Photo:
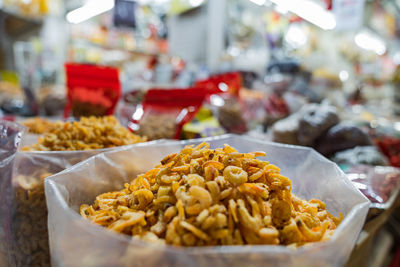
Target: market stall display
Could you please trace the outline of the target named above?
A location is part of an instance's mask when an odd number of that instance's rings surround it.
[[[14,170],[4,183],[9,183],[5,194],[0,196],[1,201],[6,204],[0,215],[7,230],[5,239],[8,244],[7,266],[50,266],[50,260],[47,229],[47,209],[44,188],[44,182],[45,178],[92,156],[117,146],[133,144],[147,140],[133,134],[127,129],[122,127],[114,117],[92,118],[83,118],[78,122],[56,122],[54,128],[39,138],[38,143],[25,147],[16,154],[14,164],[9,167]]]
[[[320,263],[336,265],[344,264],[361,228],[370,203],[349,182],[336,166],[310,149],[268,143],[238,136],[225,136],[210,139],[149,145],[115,151],[97,156],[64,172],[55,175],[45,180],[47,200],[49,211],[49,231],[53,262],[62,265],[83,264],[87,266],[123,266],[128,263],[132,266],[158,266],[194,264],[198,266],[239,266],[250,261],[253,266],[265,266],[266,262],[276,265],[309,265],[318,258]],[[254,184],[249,179],[257,178],[259,174],[251,163],[266,164],[253,158],[259,153],[241,154],[257,150],[266,152],[271,163],[281,167],[283,177],[275,173],[270,173],[276,182],[272,187],[277,186],[287,192],[283,187],[290,182],[284,176],[291,177],[293,192],[301,199],[319,199],[326,203],[327,211],[337,216],[342,212],[343,220],[328,241],[313,243],[298,249],[288,248],[284,246],[244,246],[188,248],[181,249],[173,246],[161,246],[149,241],[160,241],[155,235],[164,229],[171,234],[166,238],[175,244],[188,244],[192,241],[201,244],[213,244],[218,237],[223,237],[226,231],[210,234],[219,224],[228,225],[235,220],[228,210],[237,209],[238,222],[246,218],[257,225],[258,215],[264,212],[258,205],[252,190],[242,184],[245,178],[244,171],[234,166],[249,160],[248,184]],[[113,229],[131,235],[140,235],[145,242],[110,231],[80,217],[79,210],[81,205],[82,215],[107,226],[109,213],[105,209],[102,213],[100,206],[105,208],[112,203],[121,204],[114,212],[127,212],[124,217],[114,220]],[[281,199],[271,207],[272,214],[280,214],[277,218],[271,217],[272,223],[285,224],[285,220],[302,214],[295,212],[282,221],[286,204],[283,204],[284,194],[270,192],[269,199]],[[208,179],[223,171],[216,168],[226,167],[223,162],[206,164],[203,175],[203,166],[195,159],[206,160],[231,153],[232,159],[226,162],[228,181],[222,178]],[[185,159],[185,153],[193,154],[192,167],[181,166],[175,171],[192,172],[179,180],[179,175],[167,176],[175,163]],[[195,213],[202,211],[202,205],[208,205],[198,220],[212,224],[208,230],[198,231]],[[223,200],[216,200],[217,187],[235,206],[226,208]],[[181,199],[176,201],[168,185],[169,181],[174,187],[189,184],[176,191]],[[206,199],[198,202],[189,196],[194,193],[205,193]],[[132,190],[136,196],[131,208],[121,206],[127,203]],[[184,147],[191,144],[197,145],[208,141],[213,149],[198,147]],[[238,187],[237,196],[248,195],[244,201],[234,200],[234,187]],[[235,153],[228,145],[223,152],[223,144],[230,144],[236,147],[240,153]],[[149,210],[141,212],[135,208],[146,207],[148,203],[159,204],[149,206]],[[257,236],[252,236],[253,227],[245,238],[257,240]],[[294,197],[292,202],[307,206],[307,202],[303,202]],[[318,208],[310,206],[310,213],[317,212]],[[224,180],[227,191],[218,185]],[[273,231],[263,230],[270,238]],[[163,223],[163,218],[168,219],[171,224]],[[83,204],[97,202],[91,207]],[[138,177],[130,185],[131,177]],[[79,248],[75,245],[78,239],[81,243]],[[260,221],[260,226],[268,222],[268,216],[265,222]],[[294,229],[303,225],[294,223]],[[126,183],[125,190],[118,191]],[[251,208],[255,213],[245,212]],[[158,168],[149,171],[155,164]],[[261,187],[257,192],[266,192]],[[120,202],[116,202],[117,197],[122,197]],[[158,207],[166,212],[158,212]],[[155,234],[144,233],[149,230]],[[320,201],[310,201],[316,204]],[[145,186],[147,178],[149,183]]]
[[[66,64],[67,86],[67,103],[65,107],[64,116],[67,117],[71,115],[78,118],[82,116],[99,116],[112,115],[119,100],[121,93],[121,87],[119,79],[119,71],[115,68],[103,66],[96,66],[81,64]]]
[[[26,151],[71,151],[84,150],[101,149],[125,145],[128,145],[146,141],[146,139],[134,134],[124,127],[120,125],[117,119],[113,116],[97,117],[82,117],[80,121],[68,122],[55,122],[52,127],[40,137],[37,143],[23,148],[22,149]]]
[[[256,159],[256,157],[265,157],[265,152],[240,153],[233,147],[226,145],[222,148],[210,149],[210,144],[205,142],[195,146],[186,146],[178,153],[168,155],[154,168],[136,177],[120,191],[104,193],[98,196],[92,205],[84,204],[80,206],[80,214],[85,218],[111,230],[130,235],[136,238],[151,242],[181,246],[193,246],[263,244],[300,246],[308,243],[328,240],[342,221],[342,214],[337,218],[327,212],[325,203],[318,199],[313,199],[308,202],[297,197],[291,193],[291,180],[280,174],[280,168],[268,162]]]
[[[400,181],[400,169],[386,166],[375,166],[375,167],[364,165],[356,165],[347,169],[346,172],[349,178],[371,202],[371,208],[386,209],[392,205],[399,193]]]
[[[207,95],[207,91],[201,88],[188,88],[186,89],[151,89],[146,94],[143,102],[142,107],[138,107],[132,116],[132,120],[129,124],[130,129],[140,135],[148,137],[149,140],[166,139],[180,139],[183,125],[192,120],[200,108]]]
[[[22,124],[29,129],[29,133],[36,134],[43,134],[50,131],[55,127],[55,123],[47,119],[40,117],[33,117],[35,118],[30,118],[23,121]]]

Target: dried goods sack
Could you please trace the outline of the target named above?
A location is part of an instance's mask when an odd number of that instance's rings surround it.
[[[299,123],[298,139],[301,145],[307,146],[311,146],[318,137],[327,130],[339,122],[339,118],[336,111],[335,107],[326,104],[320,105],[314,104],[310,104],[303,107],[302,111],[303,115],[300,120]]]
[[[349,256],[364,222],[370,203],[350,182],[337,166],[311,149],[259,141],[241,136],[227,135],[225,136],[181,142],[173,141],[163,144],[155,144],[144,147],[124,148],[98,155],[90,159],[45,180],[46,197],[49,210],[49,236],[52,255],[52,263],[56,266],[242,266],[246,265],[257,266],[340,266],[344,265]],[[83,218],[79,213],[80,205],[87,203],[92,203],[99,194],[119,190],[134,177],[153,168],[167,155],[179,152],[186,144],[198,144],[204,141],[210,143],[213,149],[229,144],[240,152],[265,151],[269,162],[280,167],[282,175],[292,179],[293,193],[303,199],[319,199],[325,202],[328,212],[336,216],[342,211],[344,219],[328,241],[308,244],[299,248],[271,245],[250,245],[191,247],[186,248],[155,244],[110,231]]]
[[[0,210],[2,233],[0,243],[7,244],[6,265],[0,266],[50,266],[50,260],[47,224],[47,209],[43,183],[46,178],[88,158],[102,152],[112,150],[116,145],[128,144],[121,141],[144,141],[137,136],[127,138],[129,131],[123,132],[115,123],[116,119],[109,117],[91,118],[82,119],[80,123],[66,123],[60,122],[56,123],[56,127],[39,139],[38,143],[23,148],[31,151],[17,151],[12,163],[7,165],[6,172],[1,175],[1,186],[0,202],[4,206]],[[82,127],[81,123],[88,124],[95,123],[99,120],[111,121],[111,125],[104,126],[101,122],[99,126],[105,129],[98,135],[90,134],[99,140],[88,143],[76,141],[75,135],[69,139],[61,137],[76,131],[75,127]],[[0,151],[8,151],[7,142],[3,142],[3,137],[1,141]],[[9,158],[0,160],[0,167],[7,163]],[[113,133],[118,136],[113,136],[107,132]],[[83,151],[78,149],[92,149]],[[52,150],[64,150],[62,151],[50,151]],[[85,127],[81,129],[88,131]],[[112,140],[102,140],[107,138]],[[100,147],[104,149],[94,149]],[[81,134],[77,131],[76,135]]]
[[[319,137],[316,141],[315,149],[322,154],[326,156],[330,156],[337,152],[345,150],[359,146],[370,146],[373,144],[368,134],[359,127],[349,122],[342,122],[330,128],[326,133]]]

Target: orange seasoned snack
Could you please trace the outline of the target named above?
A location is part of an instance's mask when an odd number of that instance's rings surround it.
[[[35,118],[30,118],[21,123],[29,129],[29,133],[38,134],[43,134],[50,131],[55,126],[55,122],[39,117],[33,117]]]
[[[291,193],[291,181],[281,174],[278,167],[255,157],[265,156],[265,152],[240,153],[227,144],[223,148],[211,149],[206,142],[196,146],[186,146],[182,151],[167,156],[154,168],[144,174],[139,175],[121,191],[105,193],[97,196],[92,205],[82,204],[80,210],[81,215],[91,221],[112,230],[144,240],[162,244],[169,244],[179,246],[199,246],[256,244],[291,245],[297,246],[329,239],[343,218],[337,218],[328,213],[323,202],[315,199],[308,201],[302,200]]]
[[[126,145],[133,144],[146,141],[146,139],[134,134],[120,124],[114,116],[96,117],[92,116],[90,117],[82,117],[80,121],[68,122],[63,122],[59,121],[55,123],[52,129],[39,138],[38,143],[27,147],[24,147],[23,150],[30,151],[54,151],[77,150],[83,150],[100,149]]]

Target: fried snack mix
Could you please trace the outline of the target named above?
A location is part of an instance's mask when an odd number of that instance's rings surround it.
[[[90,117],[82,117],[79,122],[56,122],[54,126],[50,131],[45,133],[43,137],[40,137],[37,144],[22,148],[26,151],[54,151],[77,150],[83,150],[100,149],[138,143],[146,141],[146,139],[132,133],[120,124],[114,116],[96,117],[92,116]]]
[[[42,151],[93,150],[91,151],[79,152],[68,154],[59,153],[54,155],[42,157],[36,154],[21,153],[18,167],[18,175],[13,176],[13,193],[12,208],[13,214],[11,220],[12,230],[12,258],[15,266],[50,266],[50,257],[48,240],[47,217],[47,209],[44,188],[44,179],[49,176],[100,152],[93,149],[108,148],[145,141],[145,139],[135,135],[125,128],[121,126],[115,117],[110,116],[99,118],[93,117],[83,118],[78,122],[56,122],[51,130],[40,137],[38,143],[22,149],[32,151],[38,150]]]
[[[29,133],[38,134],[43,134],[52,130],[54,127],[56,123],[46,119],[39,117],[36,117],[25,120],[22,124],[25,126],[29,129]]]
[[[327,212],[325,204],[316,198],[306,202],[291,193],[291,180],[280,174],[280,169],[275,165],[255,158],[261,156],[265,156],[265,152],[240,153],[227,144],[223,148],[211,149],[208,143],[203,143],[197,146],[186,146],[181,152],[169,155],[163,159],[159,165],[144,174],[139,175],[121,191],[110,192],[98,195],[92,205],[83,204],[80,208],[81,215],[91,221],[114,231],[135,237],[142,240],[179,246],[196,246],[264,244],[300,246],[312,242],[328,240],[343,218],[337,218]]]
[[[31,176],[21,175],[17,176],[15,180],[18,185],[15,188],[15,196],[13,210],[15,210],[12,220],[12,255],[15,266],[50,266],[50,261],[47,224],[47,209],[44,191],[44,179],[53,173],[46,173],[38,174],[36,173]],[[32,177],[40,177],[39,181]]]
[[[151,140],[155,140],[164,138],[167,139],[171,139],[175,138],[177,125],[176,120],[176,116],[172,114],[165,114],[162,113],[158,114],[147,114],[141,122],[139,130],[136,133],[142,136],[146,136]]]

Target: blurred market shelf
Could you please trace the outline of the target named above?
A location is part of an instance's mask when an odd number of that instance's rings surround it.
[[[389,254],[394,242],[394,239],[390,232],[382,228],[376,237],[376,238],[372,247],[372,249],[369,255],[369,260],[366,266],[369,267],[376,267],[389,266],[390,264],[390,259]]]
[[[129,49],[121,47],[115,46],[115,47],[108,45],[104,44],[100,44],[87,40],[80,39],[79,41],[75,40],[71,43],[73,47],[74,46],[82,46],[93,47],[106,50],[113,51],[117,51],[124,52],[137,55],[152,56],[156,57],[162,55],[168,55],[168,53],[161,51],[153,51],[141,49],[140,48],[134,49]]]
[[[397,195],[396,199],[392,203],[390,207],[375,214],[370,208],[370,213],[361,233],[360,234],[355,247],[345,267],[362,266],[373,267],[378,266],[387,266],[385,261],[390,257],[389,253],[394,241],[392,233],[389,233],[390,237],[385,234],[389,232],[384,227],[388,222],[390,218],[395,212],[400,205],[400,195]],[[379,253],[374,250],[378,250],[377,246],[379,246]]]
[[[21,35],[24,35],[31,32],[37,31],[41,27],[43,23],[43,19],[40,17],[32,17],[25,15],[19,13],[10,9],[0,8],[0,21],[3,23],[5,32],[11,37],[17,37]]]

